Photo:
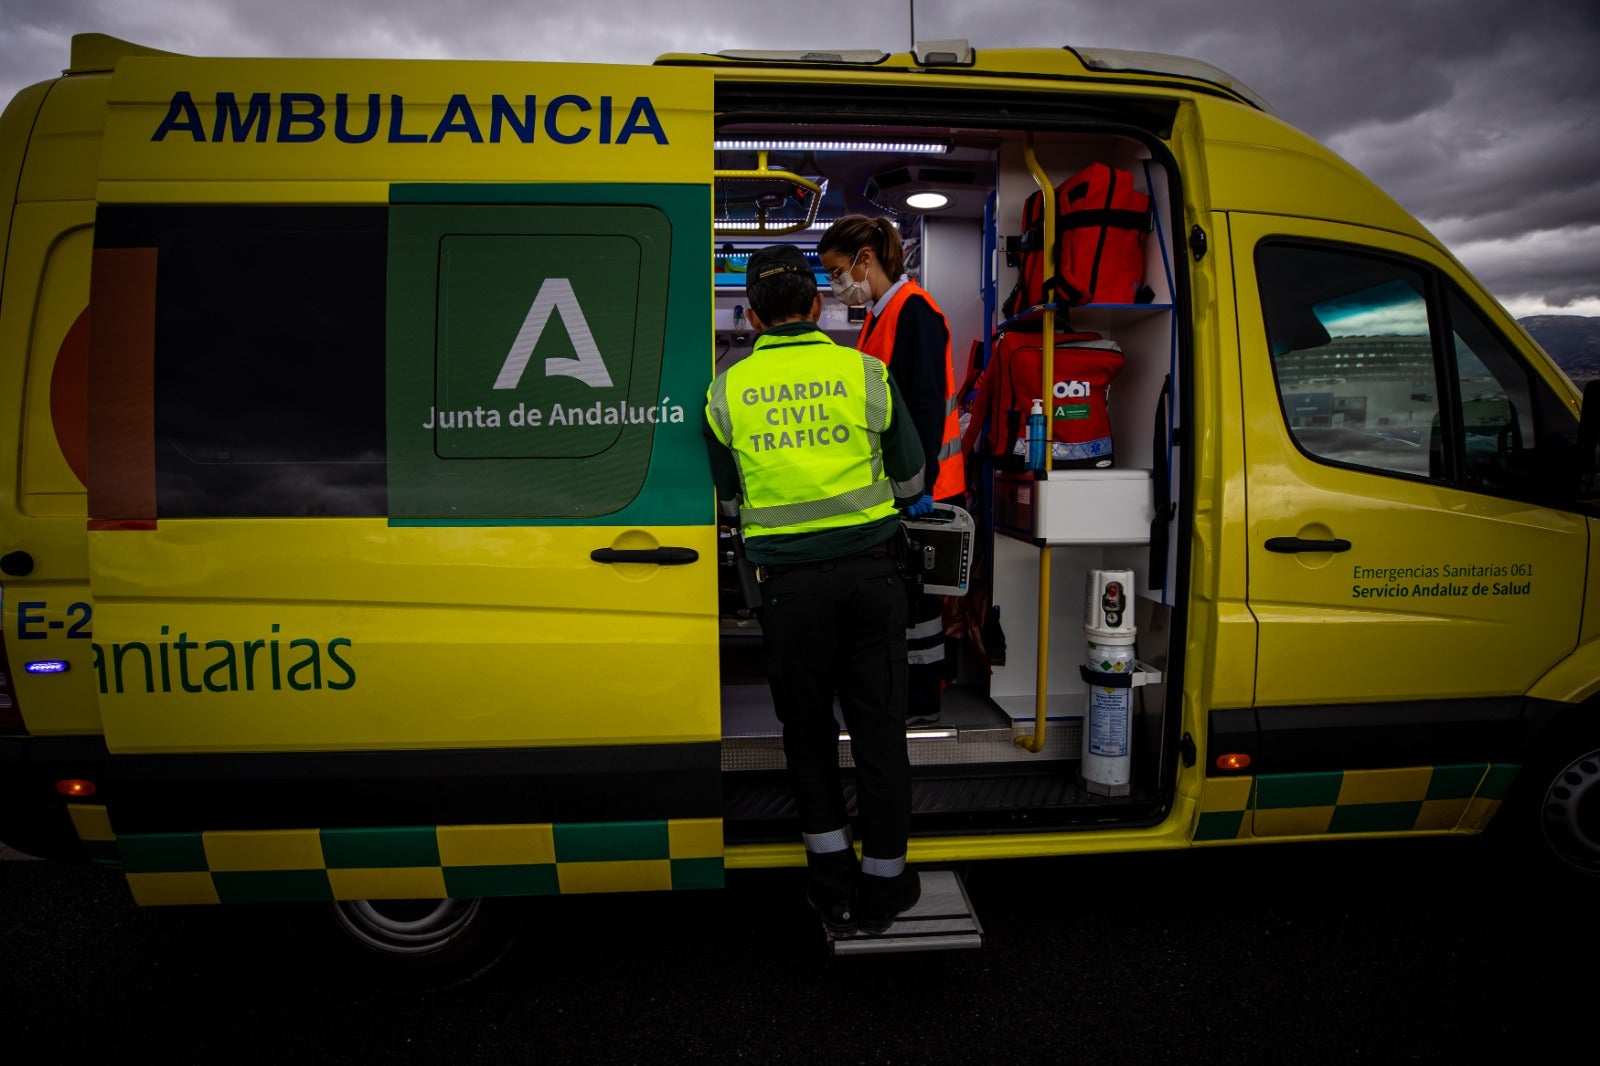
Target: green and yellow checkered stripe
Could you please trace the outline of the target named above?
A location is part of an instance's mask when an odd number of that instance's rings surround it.
[[[1480,831],[1500,806],[1519,767],[1514,764],[1477,764],[1300,773],[1207,779],[1195,834],[1197,842],[1263,837],[1415,832]]]
[[[596,823],[438,826],[123,834],[111,839],[137,903],[148,905],[362,899],[508,896],[710,888],[723,886],[723,844],[720,818]],[[101,807],[98,819],[74,817],[82,835],[86,823],[109,834],[110,826]]]

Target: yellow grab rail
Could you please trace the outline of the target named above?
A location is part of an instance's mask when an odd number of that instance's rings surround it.
[[[1040,752],[1044,745],[1048,691],[1048,651],[1052,552],[1048,544],[1040,547],[1037,618],[1035,722],[1033,735],[1015,737],[1016,746],[1034,753]],[[1042,327],[1042,378],[1040,396],[1044,399],[1045,425],[1045,469],[1035,477],[1048,478],[1053,456],[1053,390],[1053,343],[1055,324],[1055,305],[1045,292]],[[1033,134],[1024,134],[1024,159],[1042,197],[1042,246],[1038,253],[1047,260],[1042,264],[1041,276],[1049,277],[1053,267],[1048,261],[1055,246],[1055,191],[1034,152]],[[1041,502],[1036,488],[1034,498],[1036,508]]]
[[[769,235],[781,235],[805,230],[815,222],[823,190],[820,184],[790,171],[767,168],[768,153],[765,149],[757,151],[757,168],[752,170],[714,170],[714,179],[718,181],[751,181],[788,183],[806,189],[809,194],[806,199],[807,213],[805,219],[768,228],[768,208],[758,198],[756,202],[757,226],[755,233]]]

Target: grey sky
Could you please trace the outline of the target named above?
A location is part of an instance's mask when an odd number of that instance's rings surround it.
[[[1423,220],[1513,313],[1600,313],[1600,5],[1589,0],[1083,0],[914,0],[917,38],[963,37],[980,47],[1080,45],[1160,51],[1205,60],[1236,76],[1268,100],[1283,119],[1328,143]],[[102,32],[166,50],[202,55],[447,57],[647,63],[663,52],[761,48],[906,48],[913,32],[911,0],[674,0],[598,0],[588,3],[535,0],[228,0],[0,0],[0,99],[66,65],[73,32]]]

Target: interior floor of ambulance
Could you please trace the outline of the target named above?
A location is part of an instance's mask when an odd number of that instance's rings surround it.
[[[941,712],[936,723],[906,727],[913,778],[913,835],[930,835],[1123,827],[1158,822],[1165,808],[1165,795],[1153,786],[1158,740],[1148,733],[1133,746],[1135,756],[1128,795],[1108,796],[1091,792],[1079,776],[1082,717],[1047,719],[1045,747],[1037,754],[1016,745],[1017,735],[1032,736],[1033,720],[1015,720],[986,695],[984,681],[948,681],[942,693]],[[782,747],[781,730],[761,667],[760,625],[751,618],[724,618],[722,643],[723,803],[726,836],[729,844],[794,841],[798,828]],[[839,746],[845,797],[853,818],[857,813],[849,735],[842,728]],[[1135,727],[1158,716],[1154,708],[1141,715],[1136,697]]]

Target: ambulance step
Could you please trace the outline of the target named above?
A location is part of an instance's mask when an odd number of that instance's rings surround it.
[[[900,915],[887,932],[877,935],[858,934],[842,937],[826,934],[833,955],[857,955],[980,948],[983,943],[983,932],[958,874],[947,870],[920,871],[921,897],[917,905]]]

